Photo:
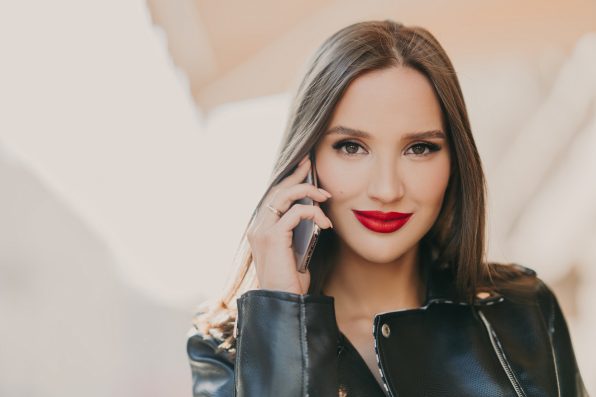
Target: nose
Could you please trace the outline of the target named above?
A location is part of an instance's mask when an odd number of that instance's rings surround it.
[[[377,158],[371,168],[371,174],[369,175],[368,194],[370,198],[384,204],[392,203],[402,198],[405,192],[404,182],[397,164],[397,159],[393,156],[388,156],[384,158]]]

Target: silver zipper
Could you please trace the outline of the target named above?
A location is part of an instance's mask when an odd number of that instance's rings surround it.
[[[488,320],[484,315],[482,311],[478,310],[478,312],[487,330],[492,346],[496,353],[502,367],[506,373],[508,378],[516,393],[517,397],[527,397],[525,393],[521,387],[506,358],[504,352],[495,332]]]
[[[377,342],[375,332],[376,325],[375,324],[376,321],[373,321],[373,333],[374,347],[376,359],[378,367],[383,383],[383,385],[389,397],[394,397],[392,392],[388,386],[382,369],[380,360],[378,352]]]

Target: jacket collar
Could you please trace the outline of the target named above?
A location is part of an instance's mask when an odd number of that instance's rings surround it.
[[[457,293],[455,276],[451,268],[439,265],[435,263],[427,263],[424,269],[426,284],[427,285],[423,308],[431,304],[440,303],[464,305],[471,305],[462,298]],[[495,291],[479,289],[476,293],[472,304],[476,306],[484,306],[489,305],[503,301],[503,296]]]

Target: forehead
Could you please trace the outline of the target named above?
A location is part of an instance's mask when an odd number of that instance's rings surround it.
[[[429,130],[440,130],[444,129],[440,104],[429,80],[420,72],[412,68],[402,66],[367,72],[353,80],[336,106],[329,127],[340,125],[367,131],[372,135],[381,137],[387,135],[399,137],[414,131]]]

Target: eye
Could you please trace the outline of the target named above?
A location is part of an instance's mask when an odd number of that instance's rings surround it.
[[[339,151],[344,148],[346,148],[346,151],[342,151],[342,154],[344,154],[348,156],[353,156],[357,154],[358,148],[364,148],[359,144],[353,141],[345,140],[336,143],[332,146],[335,150]]]
[[[441,149],[441,146],[430,142],[419,142],[409,147],[408,150],[412,149],[413,150],[413,154],[417,157],[422,157],[430,155],[432,153],[437,151]],[[428,148],[428,152],[424,152],[427,150]]]

